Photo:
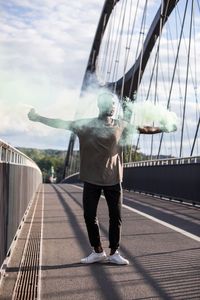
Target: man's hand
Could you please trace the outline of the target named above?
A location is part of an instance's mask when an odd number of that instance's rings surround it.
[[[163,131],[159,128],[161,127],[150,126],[146,126],[140,127],[141,126],[137,127],[137,131],[138,130],[140,134],[155,134],[160,133]]]
[[[36,122],[39,122],[48,126],[55,128],[65,129],[68,130],[72,130],[71,127],[73,123],[73,121],[66,121],[59,119],[55,119],[44,117],[40,115],[35,112],[35,109],[32,108],[29,112],[28,115],[29,120]]]
[[[33,108],[29,111],[28,116],[29,120],[34,121],[39,121],[39,115],[36,113],[34,108]]]

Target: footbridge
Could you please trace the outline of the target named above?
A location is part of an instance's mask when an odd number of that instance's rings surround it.
[[[74,148],[76,138],[73,134],[70,139],[64,167],[63,182],[56,184],[43,184],[41,171],[31,159],[4,141],[0,141],[0,299],[54,299],[111,299],[115,300],[138,299],[154,299],[181,300],[200,299],[200,173],[200,145],[199,130],[200,124],[199,83],[199,27],[200,5],[199,1],[178,0],[149,1],[115,0],[105,0],[84,77],[81,96],[88,92],[91,82],[96,86],[105,88],[118,95],[121,106],[124,102],[137,103],[150,102],[176,113],[179,122],[177,131],[150,136],[134,135],[131,144],[124,148],[125,156],[123,190],[123,227],[120,251],[131,263],[127,266],[116,266],[107,262],[84,265],[79,261],[91,251],[88,241],[82,210],[82,184],[78,179],[78,155]],[[101,231],[103,246],[108,254],[108,231],[109,221],[106,203],[103,194],[99,204],[98,217]],[[147,125],[157,125],[146,117]],[[155,122],[164,122],[159,114]]]
[[[199,299],[200,291],[200,266],[199,262],[200,240],[200,209],[197,202],[195,206],[184,201],[180,202],[175,200],[125,189],[123,195],[123,231],[120,250],[122,254],[128,258],[131,263],[127,266],[116,266],[106,262],[89,265],[82,265],[79,260],[91,251],[88,241],[82,210],[82,184],[63,183],[59,184],[42,184],[41,172],[33,161],[17,150],[1,141],[1,159],[0,163],[1,187],[0,209],[1,217],[0,237],[1,263],[0,299],[84,299],[137,299]],[[99,204],[99,211],[98,215],[103,245],[108,254],[108,227],[109,223],[106,203],[103,194]],[[129,168],[135,168],[132,164]]]

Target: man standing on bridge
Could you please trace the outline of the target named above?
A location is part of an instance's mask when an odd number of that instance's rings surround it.
[[[98,102],[99,114],[97,118],[85,119],[74,121],[66,121],[58,119],[52,119],[41,116],[36,113],[34,109],[31,109],[28,116],[31,121],[40,122],[51,127],[64,129],[73,131],[78,136],[80,144],[80,179],[84,182],[83,197],[83,203],[84,217],[88,233],[90,243],[93,249],[92,253],[88,257],[81,259],[81,263],[92,263],[106,260],[112,263],[123,265],[129,264],[129,261],[120,255],[118,251],[121,233],[121,227],[122,221],[121,217],[122,197],[121,187],[123,167],[122,156],[122,146],[121,141],[124,130],[131,125],[124,119],[115,120],[113,117],[115,110],[115,106],[114,95],[110,93],[105,93],[98,96]],[[103,190],[109,211],[109,241],[110,255],[107,257],[105,252],[102,247],[97,216],[97,207],[101,194]],[[137,128],[139,132],[145,134],[153,134],[162,132],[166,130],[158,127],[145,126]]]

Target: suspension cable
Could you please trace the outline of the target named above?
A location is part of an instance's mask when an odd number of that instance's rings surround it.
[[[189,69],[191,76],[191,81],[193,85],[194,90],[194,94],[196,102],[196,118],[198,124],[198,116],[199,118],[198,109],[198,103],[197,88],[197,84],[196,77],[197,79],[196,70],[196,65],[197,67],[196,60],[196,56],[195,43],[196,39],[194,34],[194,54],[195,64],[194,62],[195,68],[195,75],[194,73],[195,78],[193,78],[193,72],[190,65],[189,64]],[[185,120],[186,128],[187,138],[188,138],[190,149],[192,149],[191,147],[190,140],[190,136],[188,126],[187,119]],[[183,32],[183,38],[186,51],[187,53],[187,47],[184,34]],[[195,34],[194,16],[193,18],[193,31]],[[179,19],[180,21],[180,13],[178,9],[177,7],[177,10]],[[198,4],[199,6],[199,2],[197,2]],[[194,14],[194,10],[193,8],[193,12]]]
[[[114,90],[115,91],[116,91],[116,87],[117,81],[114,79],[117,79],[118,72],[119,66],[119,59],[121,51],[122,39],[122,35],[124,28],[125,17],[126,15],[127,0],[125,0],[124,12],[123,15],[121,28],[120,32],[120,36],[118,45],[117,49],[116,60],[115,66],[113,74],[113,81],[115,81]]]
[[[197,87],[197,70],[196,65],[197,67],[196,56],[196,46],[195,41],[196,41],[195,24],[195,19],[193,16],[193,32],[194,38],[193,36],[194,42],[194,54],[195,64],[195,91],[196,107],[196,115],[197,125],[196,129],[192,146],[190,156],[193,156],[193,154],[195,146],[197,139],[199,129],[200,125],[200,113],[198,108],[198,104]],[[197,154],[198,152],[198,141],[197,143]],[[199,1],[198,4],[199,6]],[[200,11],[200,6],[199,9]]]
[[[124,4],[124,1],[120,2],[119,2],[121,6],[119,19],[118,23],[117,30],[115,33],[115,38],[113,43],[113,47],[112,51],[113,49],[111,56],[110,65],[108,67],[108,80],[107,78],[108,82],[110,80],[110,76],[112,71],[113,65],[115,54],[116,49],[115,45],[117,44],[120,29],[120,25],[122,17],[123,8]],[[117,11],[117,8],[116,9]]]
[[[109,49],[108,58],[107,71],[107,75],[106,82],[110,81],[109,80],[110,72],[111,72],[110,68],[112,59],[112,54],[114,47],[115,49],[114,44],[114,33],[116,18],[116,11],[117,9],[115,4],[113,11],[113,19],[112,26],[111,37],[111,41]]]
[[[139,71],[139,75],[141,72],[141,66],[142,62],[143,52],[144,42],[143,44],[144,38],[144,34],[145,22],[146,18],[147,4],[148,0],[146,0],[143,12],[142,20],[140,29],[140,33],[138,41],[137,46],[135,57],[135,62],[138,56],[139,50],[139,46],[141,42],[141,36],[143,36],[142,43],[141,55],[140,62]],[[134,80],[134,74],[135,76],[134,72],[131,79],[131,82],[129,90],[129,96],[127,97],[131,98],[131,93]],[[134,151],[133,158],[134,160],[136,156],[136,152],[138,148],[140,137],[140,133],[139,133],[136,146]],[[138,79],[140,78],[140,74],[139,76],[138,74]]]
[[[199,115],[199,120],[198,121],[196,130],[194,138],[192,147],[191,151],[190,156],[193,156],[193,153],[197,138],[200,126],[200,117]]]
[[[135,12],[131,29],[131,35],[130,32],[131,17],[132,7],[132,0],[130,2],[129,16],[128,25],[128,30],[126,44],[124,60],[123,75],[121,91],[120,97],[120,101],[122,101],[123,96],[125,79],[125,75],[127,67],[130,52],[133,36],[133,34],[135,27],[137,12],[138,12],[139,0],[137,1],[136,8]],[[131,161],[133,147],[130,147],[129,152],[129,161]],[[133,139],[131,144],[132,145],[133,143]],[[129,37],[129,33],[130,35],[130,40]]]
[[[138,56],[139,50],[139,46],[141,42],[142,46],[140,59],[139,66],[139,68],[138,81],[137,86],[139,86],[139,84],[141,76],[142,66],[142,62],[144,46],[144,33],[145,29],[146,21],[147,8],[148,0],[146,0],[145,3],[142,19],[140,31],[139,40],[137,46],[137,48],[135,58],[135,62]],[[134,80],[135,73],[133,71],[132,79],[131,77],[131,82],[129,90],[129,98],[131,98],[131,93]],[[142,41],[142,42],[140,41],[141,39]],[[142,35],[142,39],[141,37]]]
[[[103,53],[103,61],[101,65],[101,74],[105,74],[106,64],[108,57],[108,51],[110,43],[111,36],[112,26],[112,22],[113,18],[111,16],[111,20],[108,27],[108,36],[105,43],[104,51],[102,51]]]
[[[156,66],[157,58],[159,54],[159,42],[158,45],[156,49],[155,57],[153,66],[150,78],[148,91],[146,97],[145,101],[146,100],[147,101],[149,97],[149,92],[150,94],[151,87],[153,80],[155,68]],[[161,15],[163,19],[162,25],[164,23],[166,18],[166,14],[164,15],[165,14],[161,14]],[[168,1],[166,8],[167,8],[169,4],[169,0]],[[162,13],[162,8],[161,11]],[[167,9],[166,10],[167,12]],[[160,24],[161,26],[161,23]],[[160,30],[159,31],[160,33]]]
[[[125,1],[122,1],[122,5],[121,6],[119,20],[116,33],[115,38],[114,44],[115,46],[113,48],[112,58],[110,68],[110,73],[111,75],[112,69],[113,67],[115,70],[116,58],[115,61],[114,68],[113,66],[115,55],[116,55],[118,54],[114,54],[117,52],[118,46],[116,48],[116,45],[118,45],[120,41],[119,35],[121,22],[122,22],[123,14],[124,7]],[[110,76],[109,76],[108,81],[110,78]],[[112,77],[112,81],[114,80]],[[114,69],[113,72],[114,74]]]
[[[148,90],[146,100],[148,99],[151,87],[151,86],[153,79],[154,71],[156,66],[157,58],[159,54],[159,48],[161,36],[162,27],[164,20],[165,22],[166,14],[164,14],[164,3],[162,2],[160,11],[161,11],[160,17],[159,30],[159,39],[156,51],[154,63],[150,79],[149,89]],[[138,81],[138,85],[139,87],[141,73],[142,57],[142,51],[141,53],[141,57],[139,71]],[[135,156],[137,147],[138,147],[140,138],[140,134],[139,133],[137,141],[137,145],[136,150],[135,148],[134,158]],[[133,75],[131,82],[129,96],[130,98],[130,92],[131,92],[134,79],[134,77]],[[169,4],[169,0],[168,0],[166,8],[166,12]],[[145,8],[147,9],[147,1],[145,4]],[[143,47],[142,50],[143,52]],[[145,12],[145,9],[144,10]],[[144,17],[144,14],[143,15]]]
[[[189,68],[191,76],[191,80],[195,91],[195,87],[196,85],[195,84],[196,82],[193,77],[193,73],[190,65]],[[183,32],[183,39],[186,51],[187,53],[187,47],[184,34]],[[177,6],[178,17],[179,15],[179,21],[180,19],[180,13],[178,8]],[[196,63],[195,65],[195,70],[196,68]],[[197,97],[196,100],[197,101],[198,101]],[[196,98],[196,93],[195,96]],[[194,9],[193,10],[194,12]]]
[[[158,55],[156,57],[156,70],[155,85],[155,89],[154,104],[156,104],[157,100],[157,93],[158,77],[159,61],[159,52],[160,48],[161,34],[163,22],[163,16],[164,18],[163,14],[164,4],[162,0],[161,8],[161,12],[159,26],[159,37],[158,41],[157,50]],[[169,2],[168,3],[169,5]]]
[[[183,138],[184,130],[185,117],[186,105],[187,90],[188,80],[189,67],[190,57],[191,41],[192,31],[192,27],[193,11],[193,6],[194,0],[192,0],[191,11],[190,29],[189,36],[189,46],[188,53],[187,68],[186,77],[185,88],[184,105],[182,121],[181,137],[180,152],[179,156],[181,157],[182,153]]]
[[[185,7],[184,12],[183,20],[180,34],[178,48],[177,47],[177,52],[176,56],[175,61],[173,72],[171,84],[168,98],[167,107],[168,109],[169,107],[169,106],[171,99],[172,90],[174,82],[176,68],[177,66],[178,59],[180,48],[181,43],[183,34],[183,30],[185,22],[186,16],[187,7],[188,3],[188,0],[186,2],[186,3]],[[160,143],[159,146],[158,155],[159,157],[160,153],[163,137],[163,134],[162,132],[161,137]]]
[[[130,52],[130,48],[128,48],[129,40],[130,28],[131,18],[132,4],[132,0],[130,2],[129,14],[128,21],[127,35],[125,47],[124,59],[123,70],[123,79],[125,76],[125,72],[126,66],[125,68],[126,61],[126,57],[129,53]],[[122,84],[120,96],[120,100],[122,100],[124,87],[123,88],[123,84]]]
[[[159,61],[159,52],[160,48],[161,34],[164,18],[164,13],[163,15],[164,7],[164,3],[162,0],[161,6],[161,10],[159,26],[159,36],[157,48],[157,52],[158,54],[156,56],[156,70],[155,83],[154,100],[154,105],[156,104],[157,100],[157,93],[158,77]],[[151,138],[151,152],[150,156],[152,160],[153,149],[154,135],[152,135]],[[167,4],[168,6],[169,2],[169,0]]]
[[[124,89],[125,79],[125,75],[128,63],[128,62],[130,51],[131,46],[133,37],[133,33],[135,28],[136,18],[138,10],[139,4],[139,0],[137,0],[136,8],[135,13],[133,20],[132,28],[130,36],[130,40],[128,44],[128,37],[127,39],[127,43],[126,47],[127,51],[127,55],[125,55],[124,67],[123,72],[123,76],[121,92],[121,100],[122,98]],[[131,0],[130,11],[129,19],[131,16],[132,4],[132,0]],[[129,21],[130,23],[130,18]]]
[[[179,89],[180,101],[180,116],[182,113],[181,101],[182,97],[181,86],[180,74],[179,59],[177,59],[177,71],[178,75],[177,77]],[[158,150],[157,159],[159,158],[161,150],[161,148],[164,136],[164,133],[162,133],[160,139],[159,147]],[[178,32],[177,15],[177,6],[175,9],[175,15],[176,33],[176,37],[178,41]],[[173,40],[170,25],[168,21],[167,26],[168,28],[167,33],[169,33],[170,38],[171,42]],[[171,47],[173,55],[173,56],[176,60],[175,50],[173,44],[174,43],[171,43]],[[168,81],[170,81],[169,66],[168,68]],[[170,63],[169,62],[169,54],[168,57],[168,67]],[[170,107],[170,103],[169,101],[168,108]],[[180,39],[179,40],[180,42]]]

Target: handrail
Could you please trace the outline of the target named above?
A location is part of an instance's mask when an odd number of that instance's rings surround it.
[[[138,161],[134,162],[124,163],[124,168],[134,167],[138,167],[149,166],[147,167],[153,166],[170,165],[187,164],[196,163],[200,163],[200,156],[195,156],[193,157],[175,158],[158,159],[154,160],[150,160]]]
[[[1,239],[0,244],[0,268],[1,270],[1,265],[6,257],[5,255],[11,251],[16,235],[18,229],[23,222],[24,218],[23,218],[30,204],[35,198],[36,192],[37,194],[42,183],[42,175],[41,171],[35,162],[23,153],[2,140],[0,138],[0,235]]]
[[[5,163],[9,163],[18,165],[29,166],[38,169],[41,173],[41,171],[37,165],[33,160],[23,153],[17,149],[13,147],[9,144],[0,139],[0,163],[4,162]]]

